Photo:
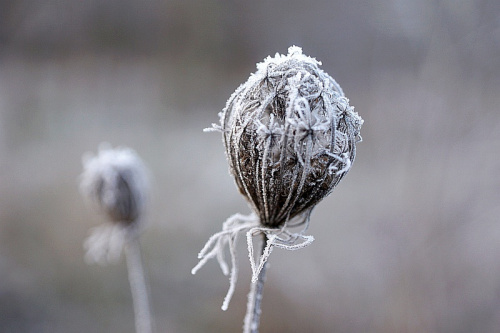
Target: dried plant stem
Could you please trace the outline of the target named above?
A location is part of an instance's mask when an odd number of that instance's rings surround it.
[[[261,305],[264,285],[268,263],[266,260],[259,274],[256,282],[251,284],[251,288],[248,297],[247,310],[244,322],[244,326],[243,333],[258,333],[259,329],[261,310]],[[262,256],[266,247],[267,238],[266,234],[262,234],[263,237],[261,254]]]
[[[131,237],[125,247],[125,253],[129,280],[134,308],[136,331],[138,333],[152,333],[152,323],[148,289],[146,283],[142,262],[138,237]]]

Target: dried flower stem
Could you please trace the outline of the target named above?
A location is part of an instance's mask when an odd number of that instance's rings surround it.
[[[238,234],[245,233],[252,272],[252,282],[244,325],[244,333],[258,333],[261,310],[261,302],[267,261],[274,247],[293,251],[304,248],[313,242],[314,236],[305,235],[312,209],[324,198],[329,195],[351,168],[356,152],[356,143],[361,141],[360,131],[363,121],[350,105],[341,88],[335,80],[320,68],[321,62],[303,54],[301,47],[293,46],[288,49],[288,54],[269,57],[257,65],[257,70],[231,96],[219,116],[220,122],[207,131],[221,131],[230,171],[241,194],[245,196],[252,210],[250,215],[235,214],[224,222],[222,231],[212,235],[198,256],[200,260],[193,270],[193,274],[211,258],[217,258],[224,274],[229,275],[229,269],[224,258],[225,246],[229,247],[231,258],[230,286],[222,307],[226,311],[234,289],[237,277],[235,250]],[[254,256],[253,238],[261,234],[264,239],[260,256]],[[301,226],[305,227],[299,232],[294,232],[290,229]]]
[[[196,274],[198,270],[206,264],[209,259],[216,258],[224,275],[230,275],[230,286],[222,305],[222,310],[227,310],[229,303],[234,292],[237,279],[238,270],[236,256],[236,247],[239,233],[246,233],[247,246],[252,272],[252,286],[258,281],[261,271],[264,267],[274,247],[292,251],[301,249],[311,244],[314,240],[314,236],[304,235],[309,219],[309,214],[306,215],[304,220],[300,223],[290,225],[293,227],[304,224],[305,226],[303,230],[297,233],[292,232],[287,228],[277,229],[262,227],[256,215],[252,214],[248,215],[234,214],[223,223],[223,230],[211,236],[203,248],[198,255],[199,261],[197,265],[191,270],[192,274]],[[253,236],[263,235],[264,239],[261,253],[256,259],[254,255]],[[230,270],[224,255],[226,246],[228,247],[231,258],[231,267]]]
[[[108,144],[101,144],[97,156],[86,154],[83,159],[84,171],[81,176],[80,188],[83,194],[103,212],[111,223],[93,229],[84,244],[86,251],[85,259],[89,263],[96,263],[105,264],[118,261],[123,250],[125,254],[134,309],[136,330],[137,333],[152,333],[152,320],[147,287],[140,251],[139,238],[142,222],[140,218],[145,206],[149,186],[148,173],[142,161],[134,151],[125,147],[112,149]]]
[[[128,276],[130,285],[134,309],[136,330],[137,333],[152,333],[152,323],[150,306],[148,294],[149,294],[144,273],[141,256],[139,240],[137,236],[132,236],[128,241],[125,247],[125,254],[128,272]]]
[[[264,283],[265,281],[268,262],[266,261],[263,265],[256,282],[252,282],[251,285],[250,291],[248,295],[247,312],[244,321],[244,326],[243,333],[258,333],[259,330],[261,310],[261,305],[263,294]],[[263,242],[262,244],[261,257],[264,253],[266,248],[267,238],[266,234],[263,234]]]

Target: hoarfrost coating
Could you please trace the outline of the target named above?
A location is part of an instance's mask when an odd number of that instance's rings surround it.
[[[222,306],[223,311],[227,309],[235,288],[238,270],[236,256],[236,244],[240,233],[245,233],[252,272],[252,283],[258,282],[274,247],[293,251],[306,247],[314,241],[314,237],[304,233],[308,226],[311,212],[315,205],[330,193],[350,169],[355,157],[356,143],[361,141],[360,131],[363,121],[351,105],[336,81],[318,67],[322,64],[313,58],[303,55],[300,47],[291,46],[287,55],[276,54],[275,58],[269,57],[257,65],[257,71],[231,95],[220,115],[220,124],[213,124],[207,131],[221,131],[230,170],[241,193],[245,196],[253,211],[250,215],[234,214],[224,222],[221,231],[211,236],[198,255],[200,262],[191,270],[194,275],[209,259],[216,258],[224,274],[229,275],[230,285]],[[257,288],[252,288],[249,297],[249,304],[245,321],[245,332],[250,332],[252,326],[257,325],[259,308],[255,308],[258,297],[252,294]],[[255,259],[253,240],[257,236],[263,236],[262,252]],[[231,259],[230,271],[225,258],[225,248],[228,247]],[[290,228],[302,225],[302,230],[295,232]]]
[[[257,65],[257,71],[232,94],[220,115],[220,125],[213,125],[213,129],[222,131],[224,144],[231,172],[240,191],[247,199],[263,226],[274,228],[280,227],[295,217],[302,217],[303,221],[314,206],[331,192],[349,170],[354,160],[356,151],[355,144],[362,140],[359,134],[363,121],[350,105],[341,88],[333,78],[319,68],[320,62],[303,54],[300,47],[291,46],[287,55],[275,54]]]

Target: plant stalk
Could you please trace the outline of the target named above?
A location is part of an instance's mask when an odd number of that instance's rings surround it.
[[[140,249],[139,240],[136,236],[129,239],[125,247],[125,254],[128,272],[128,276],[130,285],[134,309],[136,332],[139,333],[152,333],[152,320],[149,299],[149,293],[145,278]]]
[[[254,283],[251,283],[250,291],[248,295],[247,311],[245,317],[244,324],[243,333],[258,333],[259,329],[261,312],[261,305],[263,294],[264,283],[265,281],[268,262],[266,262],[263,266],[258,276],[258,280]],[[263,234],[261,254],[262,255],[266,246],[267,238],[265,234]]]

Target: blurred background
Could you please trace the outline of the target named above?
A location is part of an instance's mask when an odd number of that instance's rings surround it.
[[[323,62],[323,68],[338,81],[365,122],[356,160],[348,176],[313,212],[309,233],[317,238],[310,247],[293,253],[277,249],[272,254],[264,294],[261,332],[383,332],[500,332],[500,1],[488,0],[284,1],[100,0],[4,0],[0,2],[0,332],[134,332],[133,310],[124,261],[107,267],[85,265],[82,244],[90,229],[105,222],[105,218],[86,205],[77,189],[83,152],[96,151],[99,142],[130,146],[145,160],[154,178],[146,228],[141,241],[150,287],[157,332],[241,332],[251,273],[244,243],[239,244],[240,278],[228,312],[219,310],[229,283],[214,260],[193,276],[189,272],[197,262],[197,253],[226,218],[236,212],[250,213],[229,175],[220,134],[201,132],[213,122],[231,94],[255,69],[255,63],[294,44]]]

